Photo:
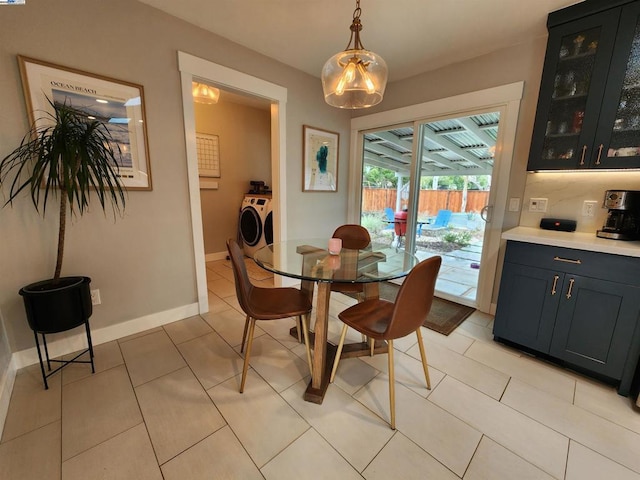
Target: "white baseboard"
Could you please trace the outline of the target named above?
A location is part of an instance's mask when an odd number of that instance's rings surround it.
[[[199,314],[197,302],[165,311],[152,314],[109,326],[91,330],[92,342],[94,346],[160,326],[192,316]],[[50,358],[54,358],[81,350],[86,348],[86,332],[78,327],[78,333],[52,342],[47,344]],[[35,346],[31,348],[13,353],[12,362],[17,370],[39,362],[37,350]]]
[[[224,260],[228,257],[228,253],[227,251],[223,251],[221,252],[211,253],[205,255],[205,261],[207,262],[220,260]]]
[[[11,397],[17,371],[17,370],[13,356],[10,361],[7,369],[0,380],[0,438],[2,437],[3,431]]]

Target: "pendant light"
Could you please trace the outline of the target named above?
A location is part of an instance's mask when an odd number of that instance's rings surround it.
[[[216,88],[210,86],[203,83],[196,82],[192,82],[192,94],[193,98],[196,103],[209,104],[217,104],[220,94],[220,90]]]
[[[350,28],[351,34],[346,50],[338,53],[329,59],[323,67],[321,77],[325,100],[328,104],[338,108],[355,109],[371,107],[382,101],[388,75],[388,71],[385,61],[378,55],[373,52],[364,49],[360,40],[360,32],[363,28],[360,19],[361,12],[360,0],[356,0],[356,7]]]

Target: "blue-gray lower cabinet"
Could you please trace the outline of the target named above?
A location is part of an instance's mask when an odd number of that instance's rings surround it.
[[[494,325],[494,335],[497,340],[505,340],[524,347],[531,351],[538,352],[602,379],[618,383],[618,392],[624,395],[629,395],[640,353],[640,258],[635,258],[520,242],[508,241]]]

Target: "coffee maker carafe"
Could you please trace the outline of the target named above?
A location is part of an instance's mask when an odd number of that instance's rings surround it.
[[[603,207],[609,209],[605,223],[602,229],[597,231],[597,236],[599,237],[620,240],[636,240],[640,239],[640,191],[624,190],[607,190],[605,194]]]

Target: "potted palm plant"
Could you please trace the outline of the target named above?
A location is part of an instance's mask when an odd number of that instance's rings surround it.
[[[34,333],[51,333],[63,331],[85,323],[89,338],[88,319],[92,312],[88,277],[61,277],[67,219],[68,214],[81,216],[86,212],[91,199],[97,199],[104,212],[110,204],[114,213],[121,213],[125,205],[125,192],[118,173],[119,150],[104,122],[89,118],[87,114],[66,103],[55,103],[49,99],[53,111],[40,122],[35,122],[17,148],[0,161],[0,186],[8,189],[6,205],[12,204],[21,193],[28,192],[36,211],[44,216],[49,201],[57,201],[59,220],[57,255],[55,270],[52,278],[25,286],[18,292],[23,296],[28,322]]]

